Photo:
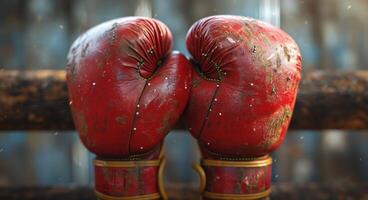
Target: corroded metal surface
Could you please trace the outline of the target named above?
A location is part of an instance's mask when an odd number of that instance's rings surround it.
[[[310,71],[303,74],[294,112],[292,119],[291,128],[296,129],[368,129],[368,71],[340,72]],[[32,71],[28,70],[22,71],[2,70],[0,73],[0,130],[70,130],[74,129],[69,109],[64,70],[36,70]],[[176,128],[180,129],[184,128],[184,122],[182,119]]]
[[[368,129],[368,71],[342,72],[312,71],[314,72],[305,73],[302,79],[302,83],[297,98],[294,114],[292,121],[291,128],[298,129]]]
[[[64,130],[73,129],[73,124],[69,109],[68,103],[67,90],[64,70],[39,70],[35,71],[27,70],[22,71],[10,70],[2,70],[0,73],[0,130],[35,130],[39,129],[46,130]]]

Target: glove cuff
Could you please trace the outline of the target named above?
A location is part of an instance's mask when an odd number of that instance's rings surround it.
[[[99,200],[136,200],[140,199],[144,200],[163,199],[168,199],[163,188],[163,170],[165,162],[164,156],[157,160],[139,160],[129,161],[97,159],[94,160],[95,184],[95,193]]]
[[[258,199],[266,197],[271,193],[271,170],[272,158],[266,154],[266,156],[233,161],[234,160],[218,160],[202,159],[201,167],[197,165],[195,168],[201,176],[201,184],[203,199]]]

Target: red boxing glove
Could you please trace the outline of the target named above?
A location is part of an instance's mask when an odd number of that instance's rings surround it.
[[[193,73],[193,86],[187,112],[187,121],[189,130],[198,141],[202,154],[202,168],[197,167],[206,183],[202,183],[204,199],[252,199],[261,198],[269,195],[271,182],[271,158],[267,155],[280,145],[287,131],[294,105],[298,86],[301,76],[301,57],[297,45],[289,35],[277,28],[258,20],[237,16],[213,16],[199,20],[193,25],[187,35],[186,43],[197,72]]]
[[[166,198],[159,175],[162,171],[163,159],[160,154],[164,137],[175,124],[185,107],[189,96],[189,87],[191,83],[190,70],[190,64],[182,54],[176,53],[171,53],[172,43],[172,36],[168,28],[161,22],[154,19],[139,17],[130,17],[110,21],[92,28],[77,39],[72,46],[68,56],[67,79],[71,109],[76,128],[84,145],[98,157],[94,160],[95,172],[95,187],[97,196],[101,199],[153,199]]]

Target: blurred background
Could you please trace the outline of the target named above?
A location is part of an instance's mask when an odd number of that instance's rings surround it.
[[[335,70],[355,70],[368,68],[368,0],[308,0],[304,1],[288,0],[200,0],[126,0],[122,1],[104,0],[0,0],[0,69],[64,69],[66,62],[66,55],[69,47],[75,38],[89,28],[110,19],[133,15],[153,17],[159,19],[169,26],[174,36],[174,48],[187,54],[185,47],[185,35],[190,26],[197,20],[206,16],[218,14],[235,14],[261,19],[280,27],[290,34],[298,43],[302,53],[304,72],[312,69]],[[91,185],[93,180],[91,159],[95,158],[81,144],[75,132],[59,132],[56,130],[48,132],[0,132],[0,185]],[[291,182],[295,184],[302,184],[313,182],[368,182],[368,134],[363,132],[346,132],[331,130],[322,132],[310,131],[290,131],[281,147],[273,155],[273,182]],[[196,144],[187,131],[173,130],[165,140],[167,160],[166,184],[196,183],[197,175],[191,170],[191,163],[199,160],[199,156]]]

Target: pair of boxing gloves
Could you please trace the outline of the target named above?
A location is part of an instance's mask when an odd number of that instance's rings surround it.
[[[161,22],[155,19],[139,17],[130,17],[113,20],[92,28],[80,36],[73,44],[68,55],[67,80],[71,109],[76,128],[84,145],[98,157],[94,160],[95,180],[95,189],[98,198],[106,200],[145,199],[167,199],[162,182],[162,174],[164,163],[162,148],[164,138],[176,123],[184,111],[188,129],[198,141],[202,155],[201,165],[194,165],[201,176],[201,190],[204,199],[255,199],[265,197],[270,193],[271,173],[271,158],[267,155],[280,145],[286,133],[293,109],[301,72],[301,58],[297,45],[290,36],[278,28],[254,19],[237,16],[212,16],[197,21],[190,29],[186,38],[186,45],[191,57],[189,61],[183,54],[172,51],[172,35],[167,27]]]

